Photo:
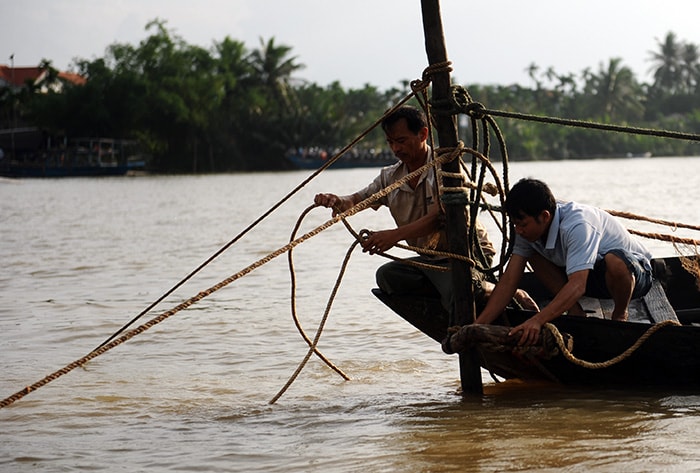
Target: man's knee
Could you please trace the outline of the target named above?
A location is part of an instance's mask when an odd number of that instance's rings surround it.
[[[623,282],[628,283],[632,286],[632,298],[636,298],[644,296],[648,291],[652,285],[653,277],[650,263],[646,260],[637,257],[621,250],[613,250],[605,255],[606,275],[606,281],[610,284]]]
[[[416,293],[425,295],[428,290],[427,286],[431,286],[429,281],[414,267],[403,263],[391,261],[379,267],[375,274],[376,283],[381,290],[388,294],[405,294]]]
[[[391,261],[379,267],[375,273],[375,277],[378,287],[384,292],[391,295],[396,294],[420,297],[440,298],[446,307],[450,307],[452,294],[451,289],[451,283],[447,288],[445,283],[447,274],[439,271],[431,273],[413,265],[395,261]],[[413,259],[417,261],[422,261],[418,258]]]
[[[611,251],[604,256],[605,260],[606,273],[610,276],[617,279],[632,279],[633,275],[628,266],[628,263],[621,257]]]
[[[392,262],[385,264],[381,266],[376,270],[375,277],[376,282],[379,288],[386,293],[389,294],[396,292],[395,288],[396,272],[395,264]]]

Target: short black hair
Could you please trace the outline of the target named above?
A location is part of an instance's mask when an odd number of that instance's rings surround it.
[[[382,128],[385,132],[401,119],[406,119],[408,129],[415,134],[419,133],[423,128],[427,127],[427,120],[423,111],[415,107],[408,105],[404,105],[395,110],[383,119],[381,124]]]
[[[547,210],[553,215],[556,209],[556,200],[548,186],[540,180],[528,178],[524,178],[517,182],[508,193],[506,198],[505,207],[507,213],[511,220],[519,219],[527,216],[538,217],[542,211]]]

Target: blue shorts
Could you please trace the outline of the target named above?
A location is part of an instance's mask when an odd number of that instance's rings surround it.
[[[653,280],[653,275],[650,263],[646,258],[636,256],[625,250],[616,249],[609,252],[617,256],[624,261],[631,273],[635,279],[635,286],[632,295],[632,299],[642,297],[650,290]],[[587,280],[586,295],[590,297],[603,298],[611,298],[605,279],[606,268],[605,259],[603,258],[595,264],[594,268],[590,272]]]

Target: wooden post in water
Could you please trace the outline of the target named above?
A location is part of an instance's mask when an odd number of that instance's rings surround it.
[[[453,259],[451,263],[453,285],[455,297],[452,325],[465,325],[473,322],[475,317],[475,309],[471,273],[471,269],[466,262]],[[421,0],[423,23],[427,56],[430,66],[448,61],[444,38],[439,0]],[[462,205],[447,205],[445,209],[449,249],[451,253],[472,257],[472,252],[467,240],[468,231],[465,209]],[[460,353],[460,374],[463,393],[482,395],[483,391],[478,355],[474,349]],[[458,142],[458,133],[455,117],[437,113],[435,117],[439,146],[445,148],[455,147]],[[450,73],[446,70],[432,75],[432,100],[438,103],[450,97]],[[459,162],[455,160],[442,165],[443,171],[457,173],[460,169]],[[445,178],[444,186],[456,187],[462,184],[459,179]]]

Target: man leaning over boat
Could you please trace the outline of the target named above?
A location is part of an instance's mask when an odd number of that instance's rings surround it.
[[[434,169],[430,168],[378,201],[375,210],[384,205],[388,207],[397,227],[374,232],[362,243],[363,251],[373,254],[385,252],[401,241],[406,241],[409,245],[420,248],[427,248],[444,252],[448,250],[446,233],[440,217],[439,197]],[[366,187],[350,195],[340,196],[330,193],[320,193],[315,196],[314,204],[334,209],[334,213],[343,212],[423,166],[432,158],[432,150],[427,142],[429,132],[425,116],[421,110],[411,106],[402,106],[384,119],[382,123],[388,145],[398,160],[396,164],[383,168],[373,182]],[[377,269],[376,280],[380,290],[390,295],[439,296],[444,308],[451,313],[453,309],[453,282],[449,272],[414,266],[391,260]],[[489,267],[496,251],[483,225],[477,220],[477,237]],[[448,267],[449,258],[421,255],[409,259],[417,262]],[[476,288],[484,293],[490,292],[489,283],[485,281],[476,281],[482,283]],[[530,299],[524,292],[520,292],[525,298]]]
[[[586,315],[578,302],[583,295],[601,298],[612,298],[614,303],[613,320],[627,320],[629,300],[645,296],[652,284],[651,253],[640,243],[611,215],[597,208],[573,202],[556,201],[549,187],[541,181],[533,179],[522,179],[512,187],[506,198],[505,209],[515,226],[516,235],[513,252],[505,271],[475,323],[485,324],[493,322],[504,309],[517,288],[527,264],[531,265],[536,276],[554,296],[553,300],[525,322],[513,328],[509,334],[516,336],[520,334],[519,345],[529,345],[536,343],[543,325],[566,312],[570,315]]]

